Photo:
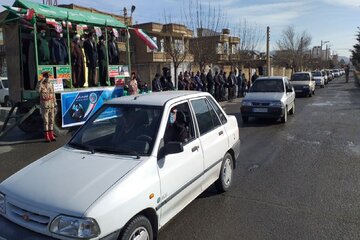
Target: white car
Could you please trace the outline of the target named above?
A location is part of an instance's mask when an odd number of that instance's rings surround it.
[[[0,184],[0,239],[47,239],[51,237],[61,239],[157,239],[158,231],[173,217],[213,183],[220,192],[227,191],[232,184],[233,172],[240,149],[239,130],[236,118],[225,113],[212,96],[207,93],[184,91],[168,91],[163,92],[117,98],[106,103],[86,122],[66,145],[33,163],[11,176]]]
[[[312,74],[314,81],[315,79],[316,86],[320,86],[322,88],[326,87],[325,86],[325,79],[322,72],[320,71],[313,71]]]
[[[9,97],[9,93],[8,82],[7,78],[0,77],[0,104],[4,107],[10,107],[11,105],[11,103]]]
[[[291,77],[291,83],[294,88],[296,95],[303,95],[311,97],[311,96],[315,94],[315,82],[312,78],[312,76],[311,72],[295,72]]]
[[[282,123],[286,123],[287,121],[288,113],[293,114],[295,113],[295,91],[294,89],[286,77],[278,76],[280,77],[263,77],[257,78],[242,101],[241,107],[241,111],[242,119],[244,123],[248,122],[249,117],[264,118],[273,118],[277,119],[280,118]]]

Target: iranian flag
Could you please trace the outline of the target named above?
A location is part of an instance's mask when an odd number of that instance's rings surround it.
[[[3,6],[3,7],[10,11],[11,11],[17,14],[22,16],[27,20],[32,20],[35,14],[35,13],[34,9],[27,9],[16,7],[12,7],[4,5]]]
[[[134,28],[134,30],[137,36],[148,46],[151,50],[158,49],[158,47],[154,40],[149,36],[141,29],[137,28]]]
[[[72,26],[72,25],[70,21],[65,22],[67,21],[62,21],[62,24],[65,29],[66,27],[66,22],[68,26],[71,30]]]
[[[46,18],[46,24],[50,25],[54,27],[56,27],[57,23],[55,19]]]

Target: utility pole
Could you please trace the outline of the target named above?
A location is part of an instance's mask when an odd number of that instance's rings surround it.
[[[270,76],[271,76],[271,71],[270,56],[270,45],[269,47],[270,43],[270,28],[268,25],[267,30],[267,37],[266,50],[267,60],[266,58],[267,64],[267,75]]]

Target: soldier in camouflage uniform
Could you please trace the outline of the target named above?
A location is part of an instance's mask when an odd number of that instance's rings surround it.
[[[54,124],[54,119],[57,106],[56,99],[54,91],[54,87],[53,85],[49,80],[49,72],[43,72],[42,75],[43,76],[42,80],[38,82],[37,89],[39,93],[40,97],[40,102],[41,114],[43,119],[44,129],[44,136],[46,141],[48,142],[52,141],[56,141],[54,134],[53,128]]]

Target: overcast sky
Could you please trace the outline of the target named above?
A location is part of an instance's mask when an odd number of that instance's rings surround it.
[[[320,46],[321,40],[329,41],[328,46],[336,53],[342,56],[350,56],[349,49],[352,49],[356,41],[355,36],[360,26],[360,0],[299,0],[295,1],[289,0],[220,0],[201,0],[205,4],[211,3],[214,7],[220,7],[228,18],[229,26],[233,26],[245,19],[251,23],[255,23],[264,29],[264,35],[268,25],[271,29],[271,49],[275,50],[275,42],[280,38],[282,30],[287,26],[292,25],[298,33],[306,30],[312,37],[312,46]],[[182,15],[183,9],[188,9],[183,5],[189,1],[187,0],[102,0],[58,0],[58,4],[72,3],[122,15],[122,9],[125,7],[129,8],[135,4],[136,9],[133,15],[134,21],[139,23],[150,22],[165,22],[165,14],[172,17],[172,22],[183,23]],[[6,0],[1,0],[2,4],[12,5],[14,1]],[[42,0],[34,0],[37,2],[42,2]]]

